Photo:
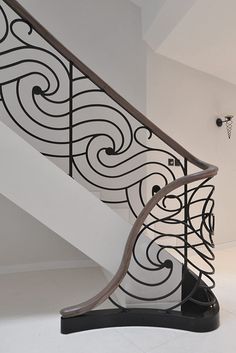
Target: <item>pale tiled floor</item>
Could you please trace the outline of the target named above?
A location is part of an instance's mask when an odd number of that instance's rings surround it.
[[[32,300],[31,311],[23,315],[25,303],[31,300],[25,298],[23,289],[25,285],[24,278],[18,288],[13,287],[14,277],[0,276],[0,282],[9,284],[7,293],[0,295],[0,312],[2,313],[0,323],[0,353],[45,353],[65,353],[69,352],[90,353],[182,353],[198,353],[236,353],[236,247],[216,251],[216,278],[217,287],[215,291],[221,306],[221,325],[219,329],[210,333],[195,333],[158,328],[119,328],[89,331],[65,336],[59,334],[59,323],[57,309],[58,304],[55,294],[55,300],[46,302],[46,289],[41,288],[38,300],[42,300],[35,309]],[[86,283],[84,290],[89,290],[91,279],[90,274],[94,269],[82,270]],[[50,287],[53,295],[53,281],[49,278],[54,278],[54,285],[59,281],[59,277],[55,276],[55,272],[49,275],[47,291]],[[75,271],[71,274],[67,269],[66,277],[80,276]],[[60,283],[62,291],[66,291],[64,286]],[[46,307],[45,315],[41,309]],[[80,291],[80,296],[83,297],[84,293]],[[22,310],[18,307],[22,302]],[[10,303],[13,303],[13,309],[11,309]],[[100,274],[94,275],[97,279]],[[38,295],[33,293],[34,297]]]

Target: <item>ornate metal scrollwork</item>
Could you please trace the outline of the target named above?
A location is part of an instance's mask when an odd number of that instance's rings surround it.
[[[214,202],[212,198],[214,187],[205,180],[198,185],[187,190],[187,193],[183,192],[173,195],[169,195],[160,202],[155,207],[140,231],[133,252],[133,257],[130,268],[126,277],[120,287],[125,293],[135,299],[137,305],[139,301],[144,302],[150,302],[154,303],[165,299],[165,310],[172,310],[189,302],[196,303],[202,305],[213,305],[215,301],[215,297],[210,300],[208,290],[214,287],[214,280],[211,278],[214,273],[214,268],[211,262],[215,258],[212,249],[214,245],[212,237],[214,232],[214,217],[213,213]],[[165,285],[172,276],[176,263],[176,258],[182,263],[183,269],[183,276],[176,281],[171,280],[172,286]],[[189,275],[189,270],[198,280],[187,286],[185,284]],[[182,288],[181,301],[173,303],[172,296]],[[154,234],[151,240],[145,233],[148,228]],[[145,243],[146,252],[140,253],[142,246],[137,243]],[[135,294],[140,292],[146,294],[146,296],[142,296]],[[175,232],[169,233],[170,229],[174,229]],[[184,204],[187,195],[187,205]],[[163,293],[157,297],[156,293]],[[162,217],[160,217],[160,209],[162,212]],[[143,287],[149,288],[149,290],[143,289]],[[137,272],[140,276],[137,279]],[[138,268],[142,269],[138,273]],[[161,289],[164,285],[165,290]],[[135,288],[136,293],[132,292]],[[163,271],[160,277],[160,271]],[[126,289],[130,287],[133,290]]]
[[[150,129],[143,125],[120,106],[89,78],[51,46],[33,29],[31,24],[21,18],[2,2],[0,9],[1,28],[0,33],[0,108],[2,120],[12,127],[42,153],[53,161],[75,179],[91,190],[99,190],[103,201],[111,206],[120,205],[130,210],[135,220],[151,196],[176,179],[187,174],[187,160],[159,139]],[[213,302],[208,290],[215,284],[211,277],[214,271],[211,261],[215,258],[212,251],[214,222],[212,193],[214,188],[206,180],[190,188],[184,187],[165,197],[152,210],[139,233],[134,249],[130,268],[119,289],[137,301],[155,302],[166,301],[162,309],[169,310],[182,306],[188,302],[211,306]],[[169,158],[179,161],[179,166],[174,168],[168,165]],[[176,266],[181,277],[175,272]],[[195,280],[189,280],[189,276]]]
[[[166,165],[167,157],[181,159],[173,150],[164,150],[152,132],[138,122],[109,97],[87,77],[63,58],[40,37],[25,20],[6,15],[6,11],[11,11],[5,7],[0,9],[4,15],[6,31],[2,44],[6,45],[7,50],[1,50],[1,94],[6,120],[11,118],[17,126],[20,133],[45,155],[53,159],[55,163],[59,163],[68,174],[69,163],[73,164],[71,171],[72,176],[90,189],[99,189],[102,193],[103,201],[109,204],[128,204],[135,217],[139,213],[147,198],[143,190],[150,178],[155,175],[160,188],[176,178],[175,173]],[[133,195],[136,191],[140,199],[138,209],[136,199],[133,203]],[[72,149],[68,148],[72,143]],[[72,132],[70,137],[70,128]]]

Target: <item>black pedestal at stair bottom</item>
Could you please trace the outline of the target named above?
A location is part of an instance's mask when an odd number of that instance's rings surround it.
[[[195,312],[194,307],[189,306],[183,311],[174,311],[168,312],[156,309],[131,309],[124,311],[117,309],[95,310],[81,316],[70,318],[61,318],[61,333],[66,334],[88,330],[102,328],[129,326],[138,326],[161,327],[187,330],[195,332],[206,332],[214,330],[219,327],[219,307],[218,302],[213,306],[208,308],[203,312],[199,313]]]

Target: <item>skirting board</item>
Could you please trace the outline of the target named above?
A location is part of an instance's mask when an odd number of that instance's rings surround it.
[[[89,259],[80,259],[82,260],[66,261],[59,261],[45,262],[39,263],[21,264],[9,266],[1,266],[0,269],[0,275],[3,274],[21,273],[24,272],[40,271],[47,270],[67,269],[78,268],[95,267],[99,266],[96,263]]]

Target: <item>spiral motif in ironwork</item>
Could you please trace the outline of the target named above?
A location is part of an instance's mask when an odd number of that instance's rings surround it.
[[[187,161],[166,145],[148,129],[123,109],[85,75],[76,68],[34,31],[30,24],[16,15],[9,7],[1,5],[0,10],[0,107],[2,120],[12,127],[42,153],[51,159],[64,170],[89,189],[100,191],[102,200],[111,206],[120,205],[127,208],[135,219],[152,196],[166,185],[187,173]],[[188,301],[207,304],[195,294],[204,286],[203,280],[209,283],[208,288],[212,287],[214,283],[211,276],[215,272],[211,262],[214,257],[212,250],[213,244],[212,237],[214,225],[213,207],[214,203],[212,199],[213,187],[205,181],[199,185],[189,188],[183,188],[174,194],[168,195],[156,205],[147,218],[140,232],[133,251],[133,256],[129,272],[120,287],[125,293],[136,300],[153,302],[166,300],[167,304],[164,308],[170,310]],[[193,288],[183,291],[187,269],[197,277]],[[173,168],[168,163],[169,158],[178,162],[179,166]]]

